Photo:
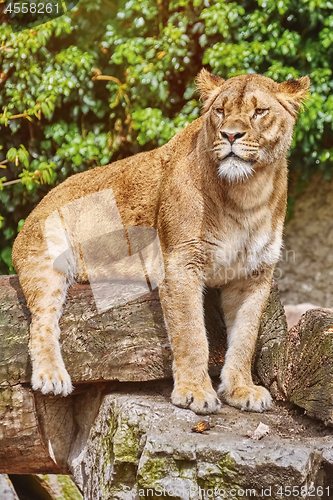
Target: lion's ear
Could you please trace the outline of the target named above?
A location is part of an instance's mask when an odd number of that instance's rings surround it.
[[[309,97],[310,80],[308,76],[305,76],[298,79],[291,79],[281,83],[278,86],[278,95],[282,102],[291,114],[296,115],[298,110],[302,105],[303,101]]]
[[[216,75],[210,74],[204,67],[197,76],[196,79],[196,88],[200,95],[203,102],[204,102],[210,97],[211,93],[219,87],[224,83],[224,79]]]

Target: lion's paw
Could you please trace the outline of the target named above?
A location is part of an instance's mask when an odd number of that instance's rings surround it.
[[[55,395],[59,395],[66,396],[72,392],[73,388],[70,377],[64,365],[62,366],[48,366],[46,367],[41,364],[37,367],[34,367],[31,382],[33,390],[40,390],[44,394],[52,393]]]
[[[212,388],[209,390],[205,390],[199,386],[186,385],[182,385],[172,391],[171,400],[173,404],[182,408],[187,408],[198,414],[209,414],[219,412],[221,405],[216,393]]]
[[[226,403],[242,410],[258,412],[262,412],[269,409],[273,404],[272,398],[268,390],[261,386],[243,386],[237,387],[231,390],[226,388],[222,382],[219,387],[218,392]]]

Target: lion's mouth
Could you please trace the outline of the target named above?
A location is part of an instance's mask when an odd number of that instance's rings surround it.
[[[244,161],[244,159],[235,153],[236,152],[230,151],[227,155],[222,158],[222,161],[227,160],[232,158]]]
[[[220,161],[226,161],[224,160],[234,159],[238,161],[247,163],[251,164],[253,164],[257,161],[256,160],[255,158],[248,158],[246,159],[241,156],[236,154],[234,151],[230,151],[227,155],[220,159]]]

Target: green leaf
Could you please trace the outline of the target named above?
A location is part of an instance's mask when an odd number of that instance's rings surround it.
[[[13,265],[11,256],[12,250],[10,246],[6,246],[0,253],[0,257],[3,262],[7,265],[9,269],[13,269]]]
[[[20,162],[27,168],[28,168],[29,164],[29,154],[23,145],[23,148],[21,145],[21,147],[18,151],[18,157]]]
[[[72,159],[75,165],[77,166],[81,165],[82,161],[82,156],[80,154],[76,154]]]
[[[47,102],[45,102],[45,101],[41,103],[41,109],[43,113],[45,116],[49,116],[51,111]]]
[[[7,158],[8,160],[13,162],[15,159],[17,155],[17,149],[15,148],[10,148],[8,152],[7,153]]]
[[[21,219],[18,223],[17,228],[17,232],[19,232],[22,228],[25,221],[25,219]]]

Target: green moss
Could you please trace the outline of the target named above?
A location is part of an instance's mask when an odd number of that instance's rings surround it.
[[[116,462],[120,461],[121,462],[137,463],[138,459],[139,447],[140,439],[142,434],[140,433],[138,429],[131,427],[126,421],[122,421],[120,426],[117,429],[113,437],[113,449]]]
[[[58,498],[60,499],[58,500],[82,500],[83,497],[70,477],[64,475],[60,475],[59,477],[58,475],[58,480],[61,485],[61,492],[62,496]]]
[[[122,491],[124,485],[132,487],[135,480],[137,469],[140,441],[142,434],[139,429],[134,427],[124,418],[119,418],[116,403],[109,422],[109,430],[106,436],[102,439],[101,446],[101,452],[103,464],[103,475],[111,464],[113,467],[113,478],[111,483],[103,484],[104,496],[112,498],[113,494],[118,491]]]
[[[138,488],[153,488],[159,480],[166,477],[166,475],[170,473],[170,460],[166,459],[165,457],[161,458],[155,458],[148,458],[140,469],[138,480]],[[173,469],[172,464],[171,469]]]
[[[239,479],[237,475],[235,462],[228,453],[224,458],[217,463],[211,466],[207,465],[204,472],[198,480],[198,486],[207,492],[217,489],[218,490],[222,490],[228,495],[232,489],[235,492],[242,489],[239,483]],[[237,498],[242,498],[242,495],[238,496],[233,492],[232,498],[239,499]],[[209,498],[208,493],[207,496]]]
[[[103,439],[102,444],[103,450],[105,450],[104,457],[107,463],[111,461],[116,463],[123,462],[136,464],[138,460],[139,448],[140,441],[142,434],[139,429],[132,426],[124,417],[119,422],[117,409],[115,406],[114,411],[109,423],[109,432]]]
[[[12,401],[13,393],[10,387],[5,389],[0,389],[0,409],[2,416],[10,407],[11,409],[13,405]]]
[[[65,475],[58,475],[56,476],[58,483],[60,489],[56,488],[58,491],[55,491],[55,488],[53,488],[52,482],[49,475],[37,475],[42,479],[49,485],[52,491],[52,497],[55,500],[82,500],[83,498],[81,494],[73,481],[69,476]],[[61,493],[58,493],[59,489]]]
[[[114,461],[113,442],[113,437],[115,432],[116,426],[116,420],[117,418],[113,410],[111,417],[109,421],[109,430],[107,434],[102,438],[101,443],[100,456],[101,454],[101,460],[103,464],[102,473],[100,484],[103,489],[104,496],[107,497],[107,494],[110,494],[109,484],[105,483],[103,479],[108,468],[111,463],[112,465]]]

